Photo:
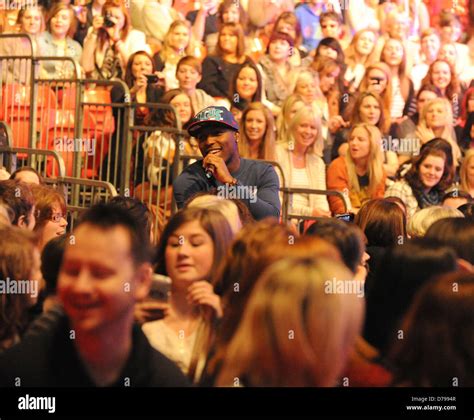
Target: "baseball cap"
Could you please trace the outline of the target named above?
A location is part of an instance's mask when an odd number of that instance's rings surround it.
[[[209,106],[200,111],[199,113],[194,116],[188,128],[188,132],[191,136],[196,137],[201,130],[208,125],[222,125],[223,127],[233,131],[239,131],[239,126],[232,113],[224,107],[220,106]]]

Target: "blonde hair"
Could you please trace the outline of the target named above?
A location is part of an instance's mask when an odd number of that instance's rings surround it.
[[[182,20],[174,20],[170,26],[164,38],[163,47],[160,53],[160,57],[164,63],[170,61],[173,57],[177,63],[182,57],[187,56],[192,56],[193,54],[192,48],[193,44],[191,27],[188,21]],[[170,39],[172,32],[178,27],[185,27],[188,31],[189,39],[188,44],[182,53],[183,54],[176,57],[175,51],[170,45]]]
[[[259,111],[263,114],[266,124],[265,132],[259,146],[259,154],[258,159],[270,160],[272,161],[276,160],[275,145],[275,127],[273,115],[269,109],[260,102],[251,102],[244,111],[241,118],[241,126],[239,144],[238,142],[240,157],[250,158],[250,147],[248,137],[246,133],[245,123],[248,114],[252,111]]]
[[[383,164],[383,158],[381,138],[381,132],[377,127],[366,123],[358,123],[360,124],[355,124],[349,132],[348,141],[349,142],[353,131],[357,128],[364,128],[369,135],[370,149],[367,166],[367,172],[369,179],[368,191],[372,194],[383,179],[384,175]],[[361,190],[356,171],[355,163],[350,153],[350,148],[348,148],[345,158],[348,174],[350,188],[358,193]]]
[[[408,224],[408,233],[410,237],[423,237],[426,233],[432,224],[439,220],[447,218],[463,218],[464,216],[460,210],[445,206],[432,206],[420,210],[411,217]]]
[[[468,180],[467,171],[468,166],[470,160],[474,159],[474,149],[469,149],[466,153],[462,162],[460,170],[460,174],[461,190],[468,192],[472,189],[474,188],[474,185],[470,185]]]
[[[288,130],[288,135],[287,140],[282,142],[287,144],[289,148],[296,143],[295,132],[298,126],[304,118],[309,118],[313,121],[316,126],[317,130],[316,138],[312,145],[308,149],[308,153],[312,153],[320,157],[321,157],[323,152],[324,142],[322,134],[322,126],[320,112],[315,106],[305,105],[297,111],[289,125]]]
[[[316,102],[321,109],[326,100],[319,86],[319,77],[318,73],[313,70],[308,68],[305,68],[298,71],[296,78],[294,83],[293,94],[297,94],[301,96],[304,101],[304,99],[296,90],[298,84],[305,75],[308,75],[312,79],[312,83],[315,89],[315,98],[312,103]]]
[[[442,97],[438,97],[431,100],[426,103],[421,111],[418,125],[416,129],[416,135],[420,140],[422,144],[423,144],[437,137],[440,137],[446,140],[451,146],[453,154],[454,165],[458,167],[461,156],[461,151],[457,143],[452,121],[453,121],[452,107],[448,99]],[[426,116],[430,107],[437,104],[441,104],[444,108],[446,114],[446,118],[443,131],[440,136],[436,136],[431,128],[427,126],[426,120]]]
[[[274,263],[260,276],[247,304],[241,323],[229,345],[223,367],[217,381],[218,386],[236,385],[235,378],[245,380],[243,385],[256,386],[335,386],[344,369],[350,352],[361,329],[364,310],[364,301],[355,294],[347,293],[327,293],[327,286],[331,280],[347,281],[352,278],[352,274],[343,264],[332,259],[322,257],[317,259],[309,258],[288,258]]]
[[[348,67],[354,67],[356,63],[356,46],[359,39],[365,32],[370,32],[374,34],[374,46],[372,51],[365,59],[363,64],[367,66],[368,65],[375,61],[377,53],[377,41],[378,37],[377,32],[371,29],[367,28],[359,31],[355,34],[349,46],[345,51],[345,62]]]
[[[290,94],[284,101],[281,108],[281,112],[279,113],[276,121],[277,135],[277,142],[286,142],[288,138],[288,125],[289,115],[293,106],[300,101],[303,107],[304,106],[304,102],[301,96],[297,94]]]

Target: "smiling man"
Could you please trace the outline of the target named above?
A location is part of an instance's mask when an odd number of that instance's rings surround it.
[[[67,242],[59,275],[57,291],[64,308],[65,314],[61,312],[36,333],[30,333],[16,346],[0,355],[0,386],[60,387],[71,386],[85,387],[100,386],[133,387],[160,386],[185,386],[189,383],[175,364],[151,347],[138,325],[134,325],[134,304],[148,295],[152,272],[147,238],[139,224],[126,210],[114,205],[99,204],[90,209]]]
[[[200,111],[193,119],[188,129],[189,134],[198,139],[200,150],[204,158],[194,163],[186,168],[175,181],[173,185],[175,199],[179,208],[183,207],[185,202],[198,192],[215,189],[233,195],[225,198],[237,198],[246,204],[255,219],[259,220],[268,217],[279,217],[280,212],[279,189],[279,181],[276,173],[272,165],[258,161],[241,158],[238,151],[239,127],[233,115],[226,108],[210,106]]]

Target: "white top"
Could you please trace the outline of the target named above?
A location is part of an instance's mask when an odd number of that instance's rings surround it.
[[[392,77],[392,89],[391,108],[390,113],[392,120],[403,116],[403,110],[405,106],[405,101],[402,95],[401,90],[400,81],[398,77]]]
[[[149,341],[151,346],[163,354],[178,365],[185,375],[187,374],[191,360],[192,353],[196,337],[196,331],[186,337],[183,330],[178,334],[166,324],[164,320],[158,320],[143,324],[142,329]]]
[[[310,188],[309,177],[306,168],[299,169],[293,168],[292,173],[291,187],[298,188]],[[292,207],[297,208],[300,206],[309,206],[309,198],[308,194],[294,194],[293,197]]]

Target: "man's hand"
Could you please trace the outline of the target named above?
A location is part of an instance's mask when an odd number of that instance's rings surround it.
[[[209,153],[203,160],[203,167],[207,170],[211,170],[215,179],[223,183],[232,183],[234,179],[230,173],[223,159],[220,157],[211,153]]]

